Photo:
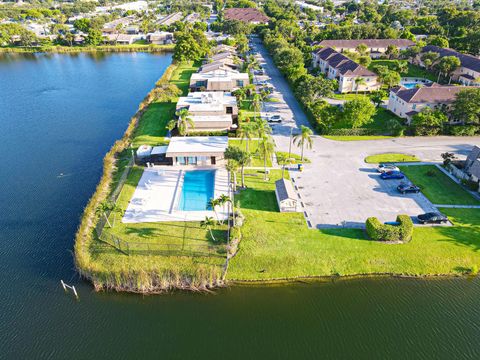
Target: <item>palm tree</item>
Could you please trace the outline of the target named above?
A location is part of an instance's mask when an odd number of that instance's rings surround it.
[[[304,159],[304,148],[306,144],[307,148],[311,149],[313,145],[313,141],[311,135],[313,135],[313,131],[309,128],[303,125],[301,127],[301,133],[297,135],[294,136],[293,142],[299,147],[301,147],[301,161],[305,160]]]
[[[240,126],[239,131],[238,131],[240,136],[242,140],[246,139],[246,150],[248,153],[249,149],[249,143],[253,136],[256,131],[255,126],[253,123],[242,123]]]
[[[242,188],[245,188],[245,182],[244,169],[246,165],[247,167],[250,163],[253,155],[250,152],[246,151],[242,151],[239,155],[237,161],[241,168],[241,178]]]
[[[268,136],[272,131],[271,127],[265,119],[259,118],[254,123],[255,130],[257,133],[259,138],[262,138]]]
[[[262,99],[260,95],[261,94],[255,93],[252,98],[251,103],[251,108],[253,109],[254,113],[254,120],[256,119],[256,115],[257,111],[259,113],[261,109]]]
[[[221,205],[219,199],[217,199],[211,198],[209,202],[209,206],[211,207],[215,214],[217,221],[219,221],[218,214],[216,210],[216,207],[220,205]]]
[[[355,80],[356,90],[356,94],[358,94],[358,89],[360,85],[366,85],[366,82],[364,78],[362,77],[357,77]]]
[[[191,116],[190,112],[185,108],[184,108],[180,110],[175,114],[178,116],[178,125],[179,133],[184,136],[186,136],[186,135],[188,128],[192,128],[192,130],[195,126],[193,120],[190,116]]]
[[[236,173],[238,169],[238,163],[236,160],[230,159],[227,162],[226,166],[227,172],[228,170],[231,177],[231,179],[233,186],[233,191],[236,191],[236,182],[237,184],[236,177]]]
[[[266,136],[263,136],[259,141],[257,151],[263,158],[264,160],[264,179],[266,182],[267,178],[267,158],[271,157],[272,154],[274,150],[274,146],[273,142],[270,137]]]
[[[224,210],[225,205],[228,203],[232,203],[231,198],[228,196],[224,194],[221,194],[217,199],[219,203],[222,207]],[[223,225],[223,220],[222,223]]]
[[[206,215],[205,220],[201,221],[201,224],[200,224],[202,228],[206,228],[208,230],[213,241],[216,242],[216,240],[214,236],[212,231],[212,227],[216,225],[216,221],[211,217],[207,217]]]

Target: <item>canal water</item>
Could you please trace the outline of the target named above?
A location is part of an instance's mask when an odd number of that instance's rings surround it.
[[[235,287],[218,290],[214,294],[178,293],[161,296],[143,296],[108,293],[95,293],[90,285],[78,279],[73,268],[73,239],[83,208],[94,190],[102,171],[102,158],[113,142],[120,137],[139,103],[172,60],[170,55],[135,54],[55,55],[0,55],[0,359],[178,359],[249,358],[422,359],[480,359],[480,281],[468,279],[431,280],[363,279],[268,287]],[[60,278],[77,286],[80,297],[79,302],[64,293],[60,286]]]

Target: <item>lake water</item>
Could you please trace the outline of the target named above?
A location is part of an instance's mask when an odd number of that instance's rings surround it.
[[[147,296],[94,292],[89,284],[78,279],[73,269],[72,252],[74,235],[84,206],[93,192],[101,174],[102,158],[113,142],[120,137],[138,104],[171,61],[170,55],[134,54],[93,55],[54,55],[0,56],[0,256],[0,359],[148,359],[278,358],[451,359],[478,359],[480,355],[480,281],[464,279],[438,280],[370,279],[270,287],[236,287],[220,290],[213,294],[177,293],[161,296]],[[80,296],[79,302],[65,294],[60,286],[60,278],[76,285]]]

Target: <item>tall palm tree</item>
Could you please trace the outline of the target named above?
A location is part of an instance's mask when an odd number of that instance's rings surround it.
[[[259,141],[257,151],[264,160],[264,179],[266,182],[267,178],[267,158],[270,158],[272,154],[274,151],[274,146],[273,142],[269,136],[263,136]]]
[[[220,205],[221,205],[219,199],[217,199],[211,198],[209,202],[209,206],[211,207],[215,214],[217,221],[219,221],[218,212],[217,214],[216,207]]]
[[[239,166],[237,161],[232,159],[230,159],[227,161],[226,168],[228,172],[229,170],[229,172],[233,186],[233,191],[236,191],[236,182],[237,184],[236,177],[236,173],[238,169],[238,165]]]
[[[305,160],[304,159],[304,149],[305,145],[309,148],[311,149],[313,145],[313,141],[311,136],[313,135],[313,131],[308,127],[307,127],[303,125],[301,127],[301,133],[297,135],[294,136],[293,142],[299,147],[301,147],[301,161]]]
[[[248,153],[249,149],[249,143],[256,131],[255,124],[251,123],[242,123],[239,128],[239,135],[242,140],[246,139],[246,150]]]
[[[364,85],[366,85],[366,82],[364,78],[362,77],[357,77],[355,80],[356,90],[356,94],[358,94],[358,92],[359,86]]]
[[[259,138],[262,138],[268,136],[270,133],[271,135],[272,130],[270,126],[266,120],[262,118],[258,118],[254,123],[255,130]]]
[[[254,121],[256,118],[256,114],[259,113],[260,113],[261,109],[262,99],[260,95],[261,94],[256,93],[252,96],[251,103],[251,108],[253,109],[254,113]]]
[[[211,217],[207,217],[206,215],[205,220],[201,221],[201,224],[200,224],[202,228],[206,228],[208,230],[213,241],[216,242],[216,240],[214,236],[212,231],[212,227],[216,225],[216,221]]]
[[[229,203],[232,203],[232,201],[230,197],[224,194],[222,194],[216,199],[218,200],[220,207],[221,205],[224,210],[225,205]],[[223,220],[222,223],[223,225]]]
[[[242,188],[246,188],[245,183],[244,168],[249,165],[252,159],[253,154],[247,151],[242,151],[239,155],[237,161],[241,168],[241,180]]]
[[[189,128],[193,129],[195,126],[193,120],[189,111],[185,108],[178,110],[176,114],[178,117],[178,125],[179,133],[185,137],[188,129]]]

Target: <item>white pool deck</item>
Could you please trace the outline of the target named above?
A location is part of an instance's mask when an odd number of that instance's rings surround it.
[[[209,167],[187,166],[177,167],[173,166],[156,166],[152,168],[145,168],[144,172],[131,199],[122,219],[122,223],[168,222],[175,221],[197,221],[204,220],[206,216],[217,218],[213,210],[198,211],[178,211],[177,207],[182,190],[184,176],[186,171],[199,170],[216,170],[214,190],[214,198],[218,198],[222,194],[229,195],[229,188],[228,173],[225,169],[211,166]],[[217,215],[219,220],[227,219],[228,215],[228,204],[223,208],[217,207]]]

